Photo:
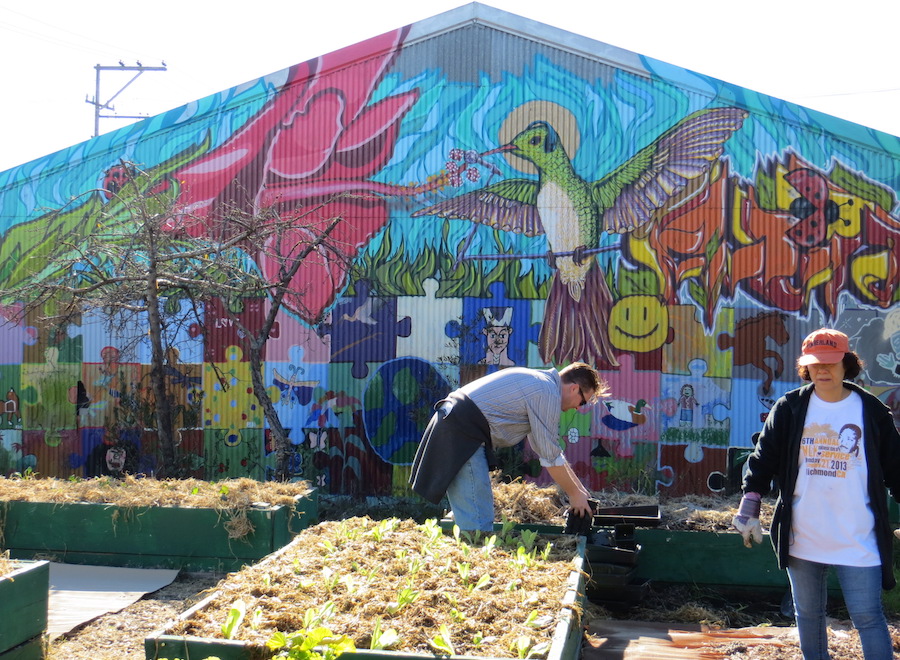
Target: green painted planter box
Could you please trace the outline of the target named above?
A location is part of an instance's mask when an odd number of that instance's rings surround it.
[[[44,645],[43,636],[39,635],[7,651],[0,653],[0,660],[44,660]]]
[[[43,558],[61,562],[130,567],[176,568],[191,571],[232,571],[259,560],[287,544],[295,533],[315,522],[318,516],[318,493],[314,490],[309,495],[298,498],[293,506],[262,506],[247,510],[247,518],[254,530],[239,538],[229,538],[227,514],[213,509],[169,507],[121,507],[109,504],[24,502],[14,501],[0,503],[0,535],[12,558]]]
[[[634,538],[639,547],[637,552],[588,543],[586,550],[587,564],[606,563],[635,565],[632,582],[660,582],[758,588],[785,589],[789,587],[786,572],[779,569],[768,534],[764,535],[763,542],[749,549],[744,547],[740,535],[733,532],[678,531],[653,528],[635,528]],[[515,529],[527,529],[545,534],[561,533],[563,528],[559,526],[536,524],[518,524]],[[837,581],[831,575],[828,588],[836,587]],[[452,521],[442,521],[442,527],[452,528]],[[501,525],[495,522],[495,530],[500,531]]]
[[[17,568],[0,579],[0,641],[0,655],[1,659],[42,657],[42,648],[41,639],[47,627],[48,615],[49,565],[48,561],[16,561]],[[36,649],[40,654],[34,655]]]
[[[158,660],[162,658],[205,658],[213,655],[221,660],[260,660],[271,657],[271,652],[237,641],[186,636],[169,635],[162,630],[145,639],[145,660]],[[553,632],[546,660],[576,660],[580,655],[582,640],[581,613],[585,599],[585,543],[583,539],[578,545],[575,565],[570,576],[562,603],[562,613]],[[403,652],[359,650],[339,656],[345,660],[434,660],[435,655]],[[217,594],[213,594],[182,614],[181,619],[189,619],[194,613],[203,609]],[[493,660],[479,656],[441,656],[448,658],[464,658],[468,660]]]
[[[722,533],[695,531],[674,531],[654,529],[637,529],[635,533],[635,540],[641,547],[639,559],[636,566],[636,578],[662,582],[747,587],[788,588],[787,573],[779,569],[768,535],[764,535],[763,542],[748,549],[743,544],[741,537],[736,533]]]

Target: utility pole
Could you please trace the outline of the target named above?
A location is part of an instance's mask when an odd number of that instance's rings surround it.
[[[145,71],[167,71],[165,62],[156,67],[142,65],[140,61],[133,65],[126,65],[121,60],[118,65],[106,66],[98,64],[94,67],[96,71],[96,82],[95,95],[93,99],[86,98],[85,101],[95,107],[94,128],[94,133],[92,137],[97,137],[99,133],[99,120],[103,118],[126,119],[140,119],[145,117],[140,116],[112,115],[102,115],[101,110],[115,111],[114,107],[110,103],[129,86]],[[136,71],[135,75],[112,96],[105,102],[100,102],[100,83],[102,71]]]

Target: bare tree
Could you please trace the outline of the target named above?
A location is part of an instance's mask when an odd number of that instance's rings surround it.
[[[0,287],[0,300],[22,304],[21,316],[37,316],[50,326],[66,326],[88,310],[105,314],[108,319],[146,318],[150,354],[150,385],[160,453],[158,476],[179,476],[174,399],[165,377],[173,325],[189,322],[202,323],[201,305],[217,297],[232,303],[254,297],[269,297],[272,303],[260,327],[247,327],[229,304],[223,305],[241,332],[251,367],[253,390],[262,407],[277,449],[276,479],[288,477],[290,443],[262,377],[264,348],[294,277],[310,253],[327,251],[331,260],[344,260],[342,251],[328,239],[342,218],[325,219],[319,217],[327,202],[299,214],[295,209],[287,220],[268,210],[251,213],[237,210],[201,220],[211,229],[200,239],[179,231],[186,215],[163,185],[131,164],[122,163],[129,176],[117,191],[90,191],[81,202],[37,220],[6,236],[0,254]],[[267,278],[253,260],[262,254],[279,268]],[[296,232],[304,217],[315,218],[310,231]],[[24,247],[13,255],[8,241]],[[291,301],[303,300],[301,292]]]
[[[254,215],[232,214],[231,219],[237,226],[245,228],[239,245],[213,262],[216,272],[226,277],[206,278],[208,285],[206,292],[222,299],[240,301],[260,295],[269,297],[268,309],[260,325],[248,325],[231,305],[225,305],[225,312],[239,330],[249,362],[254,393],[268,423],[276,451],[275,480],[288,480],[291,448],[289,438],[266,387],[263,374],[263,360],[266,344],[271,335],[279,313],[283,310],[287,294],[292,292],[292,306],[302,305],[304,290],[297,290],[295,276],[311,254],[317,254],[347,270],[352,268],[348,249],[331,239],[332,233],[342,221],[341,217],[323,217],[322,213],[335,198],[331,198],[299,213],[295,211],[287,221],[272,211],[263,211]],[[264,255],[266,260],[278,267],[270,268],[267,276],[246,267],[246,261],[240,257],[245,253]],[[294,309],[304,317],[316,323],[323,320],[307,309]],[[304,287],[321,286],[319,282],[304,282]],[[311,231],[296,232],[298,227],[315,228]]]

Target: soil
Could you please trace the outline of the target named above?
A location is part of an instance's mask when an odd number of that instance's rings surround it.
[[[179,614],[212,593],[225,575],[190,574],[180,576],[170,585],[145,597],[122,611],[100,617],[48,643],[47,660],[144,660],[143,640],[148,635],[169,626]],[[614,610],[590,602],[583,613],[586,627],[595,619],[620,619],[670,622],[674,630],[680,624],[702,624],[711,629],[771,626],[774,631],[785,630],[792,622],[780,612],[781,594],[732,594],[680,585],[653,585],[649,595],[638,606]],[[672,529],[695,529],[727,531],[738,502],[738,497],[722,498],[685,497],[662,502],[656,498],[624,493],[596,493],[604,506],[621,506],[660,503],[661,527]],[[554,488],[540,489],[527,484],[495,484],[498,519],[563,524],[565,508]],[[419,503],[389,498],[375,499],[328,498],[320,500],[320,518],[338,519],[361,514],[377,519],[396,515],[420,521],[441,514]],[[703,649],[705,659],[734,658],[738,660],[778,660],[799,658],[799,650],[792,639],[784,639],[781,646],[748,644],[711,638]],[[829,645],[833,660],[848,660],[862,657],[859,641],[839,603],[833,603],[829,608]],[[896,652],[900,650],[900,616],[891,615],[888,621]],[[764,527],[768,526],[772,509],[764,504],[762,518]]]

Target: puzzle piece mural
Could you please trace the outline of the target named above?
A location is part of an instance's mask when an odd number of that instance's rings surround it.
[[[900,141],[638,55],[626,66],[599,62],[540,40],[529,39],[476,19],[407,42],[407,27],[295,66],[136,127],[127,127],[0,176],[0,204],[7,219],[0,244],[0,289],[37,278],[61,239],[94,236],[104,217],[124,217],[112,194],[95,191],[128,158],[138,158],[147,175],[144,191],[172,205],[164,229],[174,240],[206,242],[228,234],[227,212],[265,213],[291,225],[284,240],[245,253],[248,269],[274,281],[295,252],[336,219],[330,247],[310,250],[291,280],[263,353],[262,382],[290,439],[289,474],[337,494],[405,494],[409,460],[435,401],[451,388],[496,370],[516,366],[554,368],[575,360],[594,362],[610,385],[610,397],[589,410],[563,414],[559,439],[578,475],[594,488],[620,487],[673,494],[724,491],[774,400],[798,384],[793,363],[803,335],[827,324],[847,332],[867,365],[860,379],[900,412],[900,215]],[[34,468],[48,476],[103,474],[120,468],[152,473],[157,464],[144,316],[112,333],[99,312],[58,327],[15,300],[3,300],[0,334],[0,392],[6,392],[0,423],[0,472]],[[250,328],[259,328],[274,299],[262,297],[238,304],[214,298],[169,310],[165,379],[176,410],[179,444],[191,474],[207,478],[273,475],[275,444],[253,389],[247,345],[229,309]],[[533,456],[521,447],[508,452],[507,472],[544,483]],[[455,56],[457,38],[490,44],[502,57]]]

